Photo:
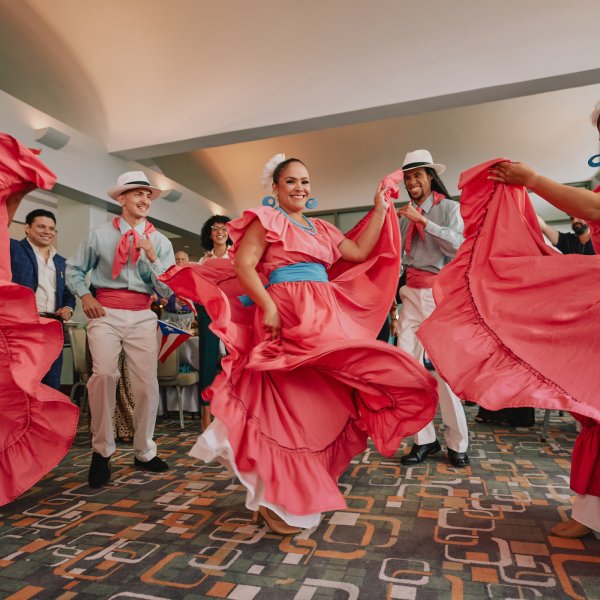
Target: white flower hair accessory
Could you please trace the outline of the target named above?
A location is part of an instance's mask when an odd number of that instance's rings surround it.
[[[266,188],[272,183],[272,179],[275,168],[281,163],[286,160],[286,156],[282,153],[278,153],[271,157],[268,162],[264,165],[263,172],[261,179],[261,182],[264,188]]]

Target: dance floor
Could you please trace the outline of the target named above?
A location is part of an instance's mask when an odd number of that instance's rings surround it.
[[[568,485],[570,454],[576,434],[573,419],[553,413],[549,441],[544,443],[539,440],[539,428],[521,429],[472,423],[476,408],[469,408],[471,467],[459,470],[451,467],[441,453],[414,469],[400,466],[399,455],[387,460],[371,448],[355,460],[340,481],[349,509],[327,514],[317,528],[290,538],[272,534],[245,509],[243,488],[219,466],[200,464],[186,455],[196,436],[198,420],[187,421],[187,430],[181,433],[175,420],[158,421],[157,436],[160,452],[173,468],[166,473],[154,474],[134,470],[131,446],[121,445],[113,458],[113,480],[108,487],[94,491],[85,484],[91,454],[84,418],[76,442],[64,461],[28,493],[0,510],[0,599],[168,599],[225,598],[235,600],[415,599],[552,598],[600,598],[600,539],[592,535],[576,541],[550,536],[549,529],[569,513],[572,497]]]

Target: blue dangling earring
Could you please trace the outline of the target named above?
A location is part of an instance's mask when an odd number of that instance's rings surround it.
[[[270,196],[265,196],[262,200],[262,205],[264,206],[275,207],[276,205],[276,201],[274,197],[269,195]]]
[[[306,209],[311,210],[316,209],[318,205],[318,202],[316,198],[312,197],[307,200],[305,204]]]
[[[593,156],[588,160],[588,166],[593,167],[591,168],[600,167],[600,158],[600,154],[597,154]]]

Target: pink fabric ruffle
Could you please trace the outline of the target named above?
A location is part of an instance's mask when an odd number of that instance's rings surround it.
[[[600,321],[600,302],[597,283],[600,279],[600,260],[595,256],[561,255],[544,243],[531,202],[524,188],[497,184],[487,178],[487,168],[503,159],[494,159],[462,173],[459,186],[462,190],[461,211],[465,224],[465,240],[453,261],[441,271],[434,289],[437,308],[419,330],[418,335],[440,374],[460,397],[473,400],[492,411],[507,407],[533,407],[566,410],[600,421],[600,398],[596,392],[597,372],[596,357],[600,355],[600,337],[593,330]]]
[[[28,489],[60,462],[70,448],[76,432],[78,409],[61,393],[40,383],[61,350],[63,343],[61,324],[54,320],[39,318],[32,290],[10,282],[10,263],[8,226],[6,200],[13,194],[19,194],[33,186],[50,190],[56,178],[35,155],[10,136],[0,133],[0,413],[0,506],[10,502]]]
[[[274,209],[257,208],[229,224],[231,238],[238,243],[250,222],[259,217],[270,242],[261,265],[264,275],[283,264],[312,261],[335,265],[329,269],[330,282],[291,282],[269,286],[268,290],[278,307],[282,321],[281,339],[275,342],[266,339],[261,324],[262,317],[257,306],[243,307],[237,298],[242,292],[229,260],[211,260],[202,265],[172,267],[161,279],[176,293],[202,303],[212,319],[211,329],[223,340],[230,354],[222,360],[223,371],[205,393],[213,414],[225,424],[238,472],[257,475],[267,501],[299,516],[346,507],[336,481],[353,457],[365,449],[369,434],[383,455],[393,455],[404,437],[415,433],[434,417],[437,402],[436,381],[414,359],[391,345],[374,340],[391,305],[398,279],[400,237],[393,207],[389,212],[377,246],[364,264],[334,262],[339,253],[336,246],[343,238],[335,228],[314,219],[319,234],[315,240]],[[357,237],[367,224],[370,215],[345,237]]]

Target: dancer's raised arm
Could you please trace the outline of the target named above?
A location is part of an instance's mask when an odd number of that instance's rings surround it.
[[[502,162],[489,169],[489,175],[490,179],[504,184],[525,186],[533,192],[537,194],[556,207],[573,216],[580,218],[592,220],[600,220],[600,194],[581,188],[577,188],[559,183],[537,173],[527,164],[519,162]]]

